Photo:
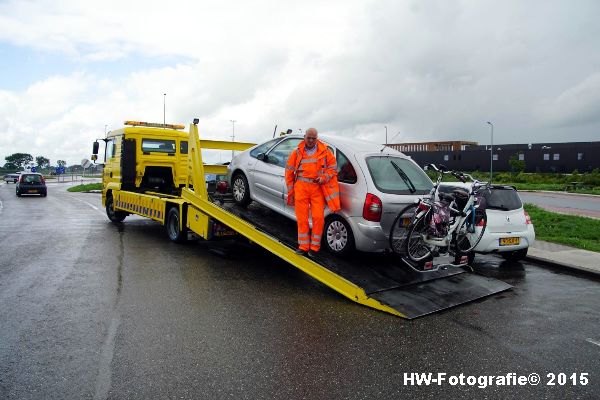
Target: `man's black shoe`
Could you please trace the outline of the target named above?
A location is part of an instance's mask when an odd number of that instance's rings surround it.
[[[308,257],[312,258],[316,258],[317,254],[318,253],[312,250],[309,250],[307,254],[308,256]]]
[[[298,248],[298,249],[295,250],[295,252],[296,254],[305,256],[306,255],[306,251],[303,250]]]

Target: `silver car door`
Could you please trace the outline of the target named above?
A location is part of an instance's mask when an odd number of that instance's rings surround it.
[[[274,208],[284,210],[285,176],[285,167],[291,151],[296,148],[301,139],[299,138],[288,138],[279,143],[266,153],[266,157],[262,160],[257,161],[255,168],[255,182],[256,194],[263,201]]]

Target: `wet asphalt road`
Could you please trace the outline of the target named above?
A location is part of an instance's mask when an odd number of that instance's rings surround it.
[[[420,398],[597,398],[600,394],[600,281],[524,263],[506,263],[495,257],[484,257],[478,262],[477,271],[515,285],[511,291],[409,322],[353,303],[262,250],[230,245],[226,256],[215,254],[205,242],[182,245],[170,243],[159,225],[133,216],[120,225],[110,224],[101,209],[99,194],[68,194],[61,185],[53,184],[47,198],[15,198],[13,185],[0,185],[0,396],[4,399],[246,399],[330,399],[386,399],[413,396]],[[540,374],[542,381],[539,386],[485,387],[440,385],[412,386],[403,381],[404,373],[443,372],[452,375]],[[548,373],[589,373],[588,385],[546,385]]]
[[[561,192],[519,192],[520,197],[524,203],[529,203],[537,205],[547,210],[570,214],[596,218],[600,218],[600,196],[578,195],[559,193]]]

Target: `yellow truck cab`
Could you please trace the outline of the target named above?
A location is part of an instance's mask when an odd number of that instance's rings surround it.
[[[125,127],[110,132],[106,139],[105,163],[103,179],[105,187],[111,187],[124,190],[141,191],[155,191],[161,193],[177,195],[185,184],[187,179],[188,133],[183,131],[184,125],[160,124],[135,121],[125,121]]]

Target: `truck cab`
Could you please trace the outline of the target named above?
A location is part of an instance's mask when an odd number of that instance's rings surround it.
[[[105,154],[103,176],[103,206],[113,190],[124,190],[143,193],[152,192],[178,196],[187,181],[188,142],[189,138],[188,132],[183,131],[184,125],[164,124],[136,121],[125,121],[125,127],[109,132],[106,138],[102,139],[105,143]],[[97,140],[94,144],[93,160],[97,158],[99,144]]]

